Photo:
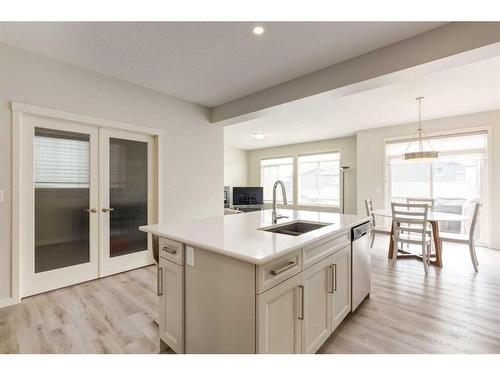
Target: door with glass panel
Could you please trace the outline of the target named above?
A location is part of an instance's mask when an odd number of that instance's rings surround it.
[[[106,129],[100,129],[99,133],[100,153],[100,230],[100,277],[147,265],[153,262],[151,254],[148,250],[151,246],[149,237],[145,232],[139,231],[138,227],[152,222],[155,214],[153,202],[154,190],[154,146],[153,137],[141,134],[123,131]]]
[[[25,223],[28,228],[24,237],[25,245],[21,258],[21,287],[23,296],[31,295],[97,278],[98,274],[98,224],[99,220],[98,207],[98,132],[97,128],[61,121],[26,116],[23,120],[24,142],[31,143],[21,157],[23,161],[22,177],[23,189],[31,190],[22,202],[29,211],[30,220]]]

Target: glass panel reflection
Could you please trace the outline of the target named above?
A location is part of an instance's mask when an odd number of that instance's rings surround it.
[[[89,262],[90,253],[89,244],[89,215],[85,210],[89,208],[90,142],[89,135],[49,129],[35,128],[34,145],[35,230],[35,273],[37,273]]]
[[[110,138],[110,158],[109,162],[110,192],[110,207],[114,209],[110,213],[110,258],[146,250],[147,246],[147,234],[138,230],[139,226],[147,224],[147,194],[148,190],[147,173],[147,143],[138,141]]]

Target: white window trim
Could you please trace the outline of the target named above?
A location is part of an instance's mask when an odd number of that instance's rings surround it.
[[[292,158],[292,181],[293,197],[287,197],[288,202],[289,202],[287,206],[295,206],[296,198],[296,188],[295,190],[296,183],[295,179],[296,171],[296,155],[292,154],[292,155],[289,154],[284,156],[277,156],[263,157],[259,159],[259,186],[262,186],[262,161],[268,160],[279,159]],[[265,206],[272,204],[263,198],[263,202]],[[285,207],[283,203],[278,202],[277,204],[280,206]],[[277,167],[280,164],[276,164]]]
[[[11,251],[12,255],[11,262],[11,294],[9,298],[0,300],[0,308],[7,306],[16,304],[20,302],[20,263],[21,250],[20,246],[23,226],[20,210],[20,201],[22,198],[20,193],[21,177],[20,168],[21,136],[20,132],[23,122],[23,117],[27,115],[36,115],[51,118],[58,120],[64,120],[81,123],[99,128],[107,128],[125,130],[149,135],[154,137],[155,141],[156,155],[156,192],[157,212],[156,212],[158,223],[162,222],[163,214],[162,210],[163,206],[162,191],[163,193],[163,179],[162,175],[163,165],[163,130],[134,124],[101,118],[18,102],[11,102],[12,118],[12,230]]]
[[[258,179],[259,186],[262,186],[261,173],[261,161],[266,160],[284,158],[293,158],[293,176],[292,180],[293,184],[293,200],[288,199],[289,205],[284,205],[278,202],[278,207],[283,208],[309,210],[313,210],[327,212],[336,212],[340,213],[342,210],[343,193],[342,180],[342,176],[340,176],[339,195],[340,202],[338,207],[329,205],[298,205],[298,157],[302,156],[319,155],[333,153],[339,153],[339,158],[340,166],[342,166],[342,152],[340,148],[334,149],[324,149],[320,151],[308,152],[300,152],[267,156],[259,157],[259,181]],[[263,201],[266,208],[270,207],[271,203]],[[384,157],[385,155],[385,146],[384,148]]]
[[[299,193],[299,177],[298,168],[299,158],[305,156],[315,156],[329,154],[338,154],[339,156],[338,161],[339,159],[339,168],[341,165],[341,151],[327,151],[325,152],[301,153],[296,155],[297,167],[297,198],[296,202],[298,207],[305,207],[312,208],[319,207],[328,208],[334,210],[342,210],[342,173],[339,169],[339,206],[332,205],[320,204],[299,204],[298,198],[299,196],[298,191]]]
[[[492,207],[493,185],[492,140],[492,132],[493,128],[491,124],[486,124],[481,126],[469,127],[428,132],[425,134],[430,137],[443,137],[478,132],[486,132],[487,136],[487,148],[486,152],[487,158],[487,169],[488,177],[487,186],[488,194],[487,192],[488,207],[486,215],[488,222],[488,237],[486,240],[486,246],[491,247],[493,235],[492,231],[493,215]],[[383,197],[383,207],[387,208],[388,197],[387,194],[388,189],[387,164],[386,144],[392,142],[409,140],[413,137],[410,133],[402,136],[384,137],[382,143],[383,165],[383,176],[384,180]]]

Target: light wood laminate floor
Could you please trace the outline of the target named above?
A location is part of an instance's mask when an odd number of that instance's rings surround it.
[[[416,260],[398,260],[394,262],[387,259],[388,238],[376,241],[372,254],[372,297],[363,303],[354,314],[348,317],[320,349],[319,353],[500,353],[500,251],[478,248],[480,273],[474,273],[466,248],[446,244],[444,250],[444,269],[431,267],[428,276],[424,276],[422,264]],[[0,309],[0,353],[157,353],[159,349],[158,331],[154,321],[157,317],[157,298],[155,292],[155,268],[151,266],[24,299],[21,304]]]

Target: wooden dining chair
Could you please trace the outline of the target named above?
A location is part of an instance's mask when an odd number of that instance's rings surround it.
[[[474,202],[474,211],[468,235],[466,234],[443,233],[440,235],[441,247],[442,249],[442,243],[445,242],[460,244],[465,244],[469,246],[469,250],[471,259],[475,272],[478,272],[478,261],[475,249],[475,236],[478,218],[481,205],[479,202]]]
[[[393,241],[394,245],[393,252],[393,259],[397,259],[399,245],[407,244],[408,245],[421,245],[422,259],[424,267],[424,271],[427,275],[430,259],[432,238],[429,234],[427,228],[427,219],[429,208],[429,204],[420,204],[396,203],[392,202],[391,205],[393,221],[393,230],[394,236]]]
[[[391,231],[391,227],[377,226],[376,221],[376,216],[374,212],[372,201],[370,198],[365,199],[366,214],[372,218],[372,225],[373,227],[371,235],[371,241],[370,248],[372,248],[374,243],[375,237],[377,234],[382,235],[388,235],[390,236]]]

